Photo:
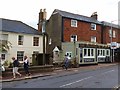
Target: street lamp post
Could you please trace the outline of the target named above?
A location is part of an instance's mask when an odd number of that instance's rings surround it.
[[[111,21],[111,27],[110,31],[111,29],[110,34],[110,40],[111,52],[111,62],[115,61],[114,60],[113,56],[114,57],[114,55],[113,54],[115,53],[113,53],[114,49],[112,49],[112,39],[113,35],[112,24],[113,21]]]

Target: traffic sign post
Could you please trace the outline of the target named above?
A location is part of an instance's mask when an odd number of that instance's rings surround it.
[[[113,63],[114,61],[114,50],[117,49],[117,42],[111,42],[111,55],[112,53],[111,57]]]

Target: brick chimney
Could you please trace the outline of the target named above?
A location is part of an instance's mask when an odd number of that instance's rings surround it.
[[[46,9],[44,9],[43,12],[43,20],[46,20],[47,14]]]
[[[45,8],[43,11],[41,8],[39,14],[38,27],[38,31],[41,32],[42,32],[42,22],[46,20],[47,13]]]
[[[95,12],[90,16],[94,19],[97,20],[98,18],[97,12]]]

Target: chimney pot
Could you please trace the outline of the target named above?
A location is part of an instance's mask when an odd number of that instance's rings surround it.
[[[40,9],[40,12],[42,12],[42,9]]]
[[[97,12],[94,12],[91,16],[92,18],[97,20],[98,18]]]
[[[42,10],[45,12],[46,12],[46,9]]]

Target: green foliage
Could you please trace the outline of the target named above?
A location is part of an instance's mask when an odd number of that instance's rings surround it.
[[[12,67],[12,62],[8,60],[7,59],[4,63],[4,66],[9,68]]]
[[[0,50],[1,52],[6,51],[8,51],[12,46],[12,45],[9,41],[5,40],[0,40]]]

